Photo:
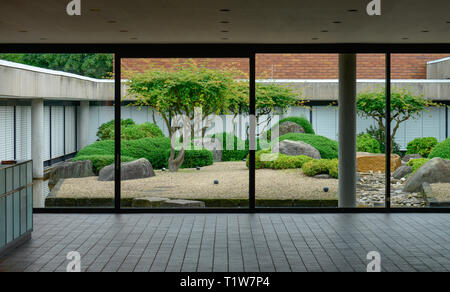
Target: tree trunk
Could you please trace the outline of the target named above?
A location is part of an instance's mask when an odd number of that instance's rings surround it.
[[[168,162],[169,171],[172,172],[177,172],[183,163],[184,161],[184,157],[185,151],[184,146],[178,154],[178,155],[175,159],[175,150],[172,146],[170,156]]]

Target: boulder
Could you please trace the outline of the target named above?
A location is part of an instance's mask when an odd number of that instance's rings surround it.
[[[185,200],[180,199],[176,200],[169,200],[161,203],[161,207],[176,208],[203,208],[205,207],[205,203],[201,201]]]
[[[376,154],[364,152],[357,152],[357,172],[368,172],[373,171],[374,173],[381,172],[385,173],[385,164],[386,166],[385,158],[385,154]],[[395,154],[391,154],[391,171],[394,171],[402,165],[401,159],[399,155]]]
[[[153,168],[150,162],[146,158],[142,158],[131,162],[123,163],[121,165],[121,180],[131,180],[135,179],[146,178],[155,176]],[[98,181],[114,181],[114,164],[105,167],[100,171]]]
[[[433,192],[432,193],[432,188],[430,184],[428,182],[424,182],[422,185],[422,192],[426,197],[431,196]]]
[[[394,179],[398,179],[398,180],[404,177],[412,172],[412,167],[410,166],[400,166],[400,167],[396,169],[392,175]]]
[[[409,154],[405,155],[402,159],[402,161],[407,162],[412,159],[416,159],[423,158],[420,154]]]
[[[290,133],[305,133],[303,127],[296,123],[290,121],[286,121],[278,125],[279,131],[279,136],[281,136]]]
[[[442,159],[443,158],[436,157],[427,162],[420,167],[414,174],[409,176],[407,181],[404,187],[404,191],[409,192],[418,192],[422,191],[422,186],[425,181],[430,184],[435,183],[450,183],[450,161]]]
[[[132,202],[132,207],[135,208],[142,208],[161,207],[162,203],[169,200],[168,198],[150,197],[143,197],[141,198],[134,198]]]
[[[331,179],[331,176],[327,174],[317,174],[319,175],[315,175],[314,178],[321,179]]]
[[[299,141],[284,140],[280,142],[275,144],[272,148],[272,153],[279,153],[291,156],[305,155],[315,159],[321,159],[321,157],[320,153],[317,149],[310,145],[304,142],[300,141]]]
[[[193,139],[192,143],[196,146],[198,147],[202,147],[212,152],[214,162],[221,162],[222,160],[222,152],[223,148],[222,143],[219,139],[211,138],[203,138],[205,139],[199,138],[195,138],[197,139]]]
[[[93,169],[93,165],[91,161],[87,160],[86,161],[68,162],[61,163],[53,167],[50,173],[49,185],[53,186],[57,184],[60,179],[71,178],[80,178],[85,177],[94,176]]]

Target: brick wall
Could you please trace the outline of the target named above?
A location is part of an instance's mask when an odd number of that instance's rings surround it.
[[[338,54],[258,54],[256,57],[256,70],[257,78],[290,79],[338,79]],[[426,62],[446,57],[450,57],[450,54],[394,54],[392,57],[392,79],[426,79]],[[385,59],[383,54],[358,54],[357,59],[357,77],[363,79],[383,79],[385,76]],[[122,66],[123,74],[125,78],[129,77],[137,72],[143,72],[152,68],[170,68],[181,62],[185,62],[185,59],[122,59]],[[211,68],[218,68],[233,67],[245,73],[242,75],[247,75],[249,70],[249,64],[247,59],[224,58],[222,59],[194,59],[195,62],[199,63]]]

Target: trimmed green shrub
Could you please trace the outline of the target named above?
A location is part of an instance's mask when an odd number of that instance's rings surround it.
[[[201,149],[203,150],[187,150],[185,151],[183,164],[182,163],[181,168],[194,168],[198,166],[201,167],[211,165],[213,164],[213,157],[212,152],[206,149]],[[165,160],[167,165],[167,163],[168,159],[170,155],[170,151],[169,149],[166,153],[166,155],[167,155]],[[177,156],[179,152],[175,150]]]
[[[439,157],[445,159],[450,159],[450,138],[448,138],[435,146],[431,152],[428,157],[430,158]]]
[[[407,165],[412,167],[412,173],[414,173],[424,164],[430,160],[431,159],[424,158],[420,158],[418,159],[410,159],[407,164]]]
[[[282,123],[287,122],[293,122],[301,126],[305,131],[305,133],[310,134],[315,134],[315,133],[311,124],[305,117],[301,117],[293,116],[291,117],[283,118],[270,129],[266,132],[267,134],[267,140],[270,141],[271,139],[271,135],[272,129]]]
[[[97,141],[83,148],[77,153],[77,157],[83,156],[100,155],[114,155],[115,144],[113,140],[106,140],[102,141]]]
[[[357,151],[359,152],[380,153],[381,153],[381,147],[379,141],[374,138],[368,134],[362,134],[357,137]]]
[[[216,138],[222,142],[222,161],[241,161],[247,156],[248,152],[248,143],[239,138],[231,133],[227,133],[223,132],[225,133],[220,133],[212,135],[211,138]],[[231,142],[229,141],[234,141],[233,145],[233,150],[227,150],[226,144]],[[237,150],[242,149],[244,150]]]
[[[338,143],[335,141],[322,136],[311,134],[289,133],[279,137],[279,141],[287,140],[298,141],[302,141],[314,147],[320,152],[322,159],[333,159],[338,157]]]
[[[73,159],[74,163],[76,161],[83,161],[88,160],[92,162],[93,166],[93,170],[96,175],[98,175],[101,169],[105,167],[106,166],[113,164],[115,160],[114,155],[88,155],[84,156],[78,156]],[[125,156],[121,156],[121,162],[128,162],[136,160],[137,159]]]
[[[258,169],[268,168],[269,169],[290,169],[301,168],[303,164],[309,161],[313,160],[313,158],[306,156],[302,155],[298,156],[290,156],[279,153],[277,157],[276,154],[272,154],[270,150],[261,150],[256,152],[255,157],[255,168]],[[262,161],[261,158],[262,155],[273,155],[273,158],[278,157],[274,160],[270,161]],[[249,168],[249,159],[247,158],[246,164]]]
[[[422,138],[417,138],[409,142],[407,146],[407,150],[406,154],[419,154],[424,157],[428,157],[431,152],[433,149],[438,143],[438,142],[437,138],[433,137],[424,137]]]
[[[303,173],[308,176],[313,176],[321,174],[328,174],[334,178],[338,178],[338,160],[336,159],[322,159],[318,160],[312,160],[308,162],[305,163],[302,167]]]
[[[147,122],[141,124],[137,124],[131,119],[127,119],[125,120],[121,120],[121,140],[135,140],[145,138],[164,137],[162,130],[155,124]],[[100,141],[105,140],[113,140],[115,135],[115,130],[114,120],[103,124],[99,128],[97,135]]]

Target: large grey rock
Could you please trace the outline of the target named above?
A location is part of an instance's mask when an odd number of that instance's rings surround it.
[[[184,208],[203,208],[205,207],[205,203],[201,201],[185,200],[180,199],[178,200],[169,200],[161,203],[161,207],[168,207],[173,208],[171,207]]]
[[[305,132],[302,126],[301,126],[296,123],[290,121],[286,121],[278,125],[279,131],[279,136],[281,136],[290,133],[305,133]]]
[[[422,185],[422,192],[426,197],[431,196],[433,192],[432,189],[431,185],[427,182],[424,182]]]
[[[418,159],[423,157],[419,154],[409,154],[405,155],[402,159],[402,161],[407,162],[412,159]]]
[[[146,158],[142,158],[131,162],[123,163],[121,165],[121,180],[131,180],[135,179],[146,178],[155,176],[153,168],[150,162]],[[100,171],[98,181],[113,181],[115,176],[114,169],[114,164],[105,167]]]
[[[222,152],[223,148],[222,143],[219,139],[211,138],[195,138],[197,139],[193,139],[192,144],[193,142],[194,146],[202,147],[212,152],[214,162],[221,162],[222,160]]]
[[[412,172],[412,167],[410,166],[402,166],[398,168],[397,168],[392,175],[394,179],[400,179],[404,177]]]
[[[87,160],[88,161],[67,162],[61,163],[53,167],[50,174],[49,185],[53,186],[57,184],[60,179],[69,178],[80,178],[85,177],[94,176],[93,169],[93,165],[91,161]]]
[[[300,141],[299,141],[284,140],[280,142],[275,144],[272,148],[272,153],[279,153],[291,156],[305,155],[315,159],[321,159],[321,157],[320,153],[317,149],[310,145],[304,142]]]
[[[424,182],[430,183],[450,183],[450,161],[437,157],[432,159],[423,165],[412,175],[410,175],[404,187],[404,191],[409,192],[418,192],[422,191],[422,186]]]
[[[161,204],[169,200],[168,198],[150,197],[145,197],[141,198],[134,198],[132,202],[132,207],[135,208],[144,208],[157,207],[161,207]]]

